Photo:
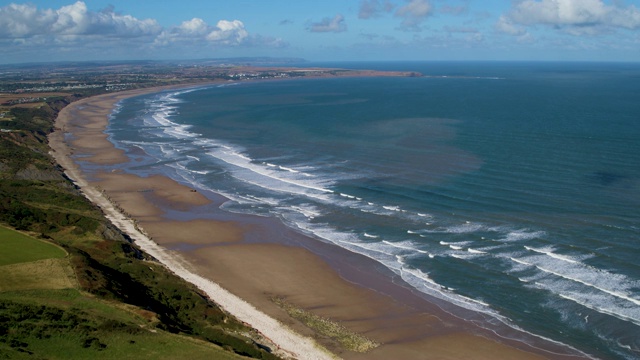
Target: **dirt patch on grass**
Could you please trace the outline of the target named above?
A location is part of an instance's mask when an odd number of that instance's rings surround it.
[[[25,263],[0,266],[0,291],[11,291],[41,289],[63,289],[76,287],[76,280],[67,258],[61,259],[48,259]]]

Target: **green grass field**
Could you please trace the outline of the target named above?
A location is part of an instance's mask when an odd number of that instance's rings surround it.
[[[104,300],[80,291],[65,251],[56,246],[8,229],[0,227],[0,309],[0,358],[25,359],[46,354],[47,359],[191,359],[240,359],[237,355],[211,343],[157,329],[158,319],[156,314],[120,302]]]
[[[203,340],[163,330],[158,314],[140,307],[113,300],[102,299],[82,290],[70,262],[68,254],[60,247],[7,228],[0,227],[0,358],[18,359],[45,356],[49,359],[191,359],[241,359],[234,352]],[[140,268],[146,270],[150,264]]]
[[[34,238],[4,227],[0,227],[0,292],[36,289],[61,289],[77,287],[75,277],[65,251],[57,246]]]
[[[66,255],[65,251],[58,247],[49,243],[28,236],[16,231],[0,226],[0,266],[30,262],[47,259],[64,258]]]
[[[158,321],[156,314],[118,302],[103,300],[80,291],[65,251],[57,246],[0,226],[0,335],[0,358],[24,359],[44,354],[51,359],[183,359],[239,359],[236,355],[210,343],[190,337],[169,333],[156,328]]]
[[[51,290],[35,290],[0,292],[0,333],[5,332],[0,338],[0,358],[25,359],[45,355],[47,359],[178,359],[187,358],[191,360],[204,359],[239,359],[240,357],[215,345],[194,338],[166,332],[155,328],[156,319],[150,317],[134,307],[126,307],[121,304],[102,300],[87,295],[75,289]]]
[[[29,351],[38,354],[46,354],[46,358],[51,359],[79,360],[90,359],[120,360],[127,359],[173,359],[206,360],[213,359],[220,360],[243,359],[214,345],[188,337],[164,333],[149,334],[124,335],[118,334],[108,335],[92,338],[72,337],[67,334],[63,336],[56,336],[49,339],[29,339]],[[24,356],[25,360],[34,358],[26,353],[15,352]],[[17,360],[23,356],[15,356]]]

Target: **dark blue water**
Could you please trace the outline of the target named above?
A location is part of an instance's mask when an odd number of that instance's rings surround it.
[[[596,357],[640,359],[640,64],[544,63],[350,63],[331,66],[419,71],[428,76],[420,78],[373,78],[301,80],[234,84],[151,95],[125,100],[114,115],[110,129],[113,141],[139,158],[137,170],[169,173],[181,180],[223,194],[232,200],[224,205],[225,210],[281,218],[286,225],[382,262],[417,289],[461,307],[490,315],[496,322],[562,343]]]

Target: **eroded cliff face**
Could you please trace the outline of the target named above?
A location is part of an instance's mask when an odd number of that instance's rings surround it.
[[[17,171],[14,178],[18,180],[26,180],[49,181],[63,181],[64,179],[60,172],[54,169],[38,169],[34,164],[29,164],[24,168]]]

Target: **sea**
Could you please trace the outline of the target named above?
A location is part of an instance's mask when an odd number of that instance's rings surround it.
[[[144,95],[121,101],[113,112],[108,130],[110,140],[139,161],[126,172],[161,172],[191,186],[221,194],[229,200],[222,205],[223,211],[275,218],[294,230],[376,260],[417,290],[457,308],[488,317],[487,326],[505,327],[602,359],[640,359],[640,63],[545,62],[352,62],[344,63],[307,63],[302,66],[422,72],[423,77],[356,77],[224,83]]]

